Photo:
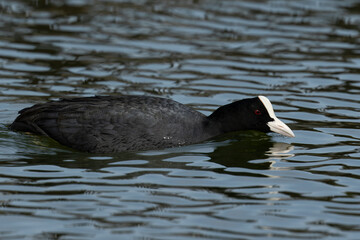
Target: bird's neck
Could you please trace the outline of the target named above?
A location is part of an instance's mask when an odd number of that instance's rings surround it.
[[[237,112],[239,112],[234,109],[233,103],[232,103],[220,107],[216,110],[209,116],[207,117],[209,121],[209,127],[213,128],[215,132],[216,131],[220,131],[218,132],[223,133],[238,131],[246,129],[247,124],[242,116],[238,116]]]

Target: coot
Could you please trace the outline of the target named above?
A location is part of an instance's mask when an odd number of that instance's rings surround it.
[[[264,132],[272,131],[290,137],[295,136],[291,129],[277,118],[274,113],[273,108],[268,98],[261,96],[240,100],[220,107],[211,114],[207,116],[187,106],[172,100],[158,97],[124,95],[126,96],[100,96],[64,99],[36,105],[20,110],[20,114],[10,126],[11,130],[29,132],[48,136],[62,144],[78,150],[96,153],[102,153],[157,149],[172,147],[200,142],[224,133],[245,130],[258,130]]]

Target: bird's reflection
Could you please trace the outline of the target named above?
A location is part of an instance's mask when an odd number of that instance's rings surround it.
[[[230,136],[232,140],[226,145],[217,147],[213,152],[208,154],[212,161],[225,167],[238,167],[252,169],[269,169],[272,163],[272,159],[286,158],[294,155],[290,152],[295,148],[291,144],[280,142],[273,142],[270,136],[264,134],[251,132],[243,134]],[[254,160],[263,160],[261,161],[252,161]]]
[[[271,158],[282,158],[293,157],[294,155],[294,154],[290,152],[294,149],[294,146],[290,144],[281,142],[275,142],[274,144],[273,142],[273,147],[270,147],[266,154],[268,156]]]

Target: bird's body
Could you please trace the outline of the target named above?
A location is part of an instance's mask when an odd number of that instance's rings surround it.
[[[165,148],[190,144],[203,141],[226,132],[250,129],[257,129],[265,132],[270,131],[269,127],[258,125],[258,127],[252,126],[254,116],[240,116],[242,111],[246,111],[250,106],[263,112],[267,122],[272,120],[265,107],[259,98],[241,100],[221,107],[208,117],[192,108],[169,99],[145,96],[102,96],[67,99],[40,104],[21,110],[20,114],[9,128],[18,131],[22,131],[49,136],[62,144],[82,151],[102,153]]]

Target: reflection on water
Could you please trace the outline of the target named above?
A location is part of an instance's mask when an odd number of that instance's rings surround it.
[[[358,239],[359,230],[359,179],[360,141],[359,118],[360,69],[359,46],[360,6],[357,0],[341,1],[332,0],[268,1],[176,1],[58,0],[0,0],[0,203],[0,239],[265,239]],[[167,97],[188,105],[208,115],[217,107],[242,98],[265,94],[272,101],[276,114],[295,130],[296,138],[291,139],[254,132],[230,134],[207,142],[179,148],[111,155],[95,155],[82,153],[66,148],[47,138],[11,132],[6,128],[16,116],[18,110],[36,103],[63,97],[127,94],[153,95]]]
[[[228,134],[222,138],[228,138],[233,139],[225,145],[216,147],[213,152],[208,154],[213,162],[215,162],[228,168],[233,167],[242,167],[246,169],[269,169],[271,165],[271,161],[268,159],[280,159],[294,156],[294,154],[290,153],[294,148],[291,144],[280,142],[273,142],[270,137],[259,134],[241,134],[238,133],[234,134]],[[261,159],[261,163],[258,161],[253,162],[252,160],[258,160]]]

